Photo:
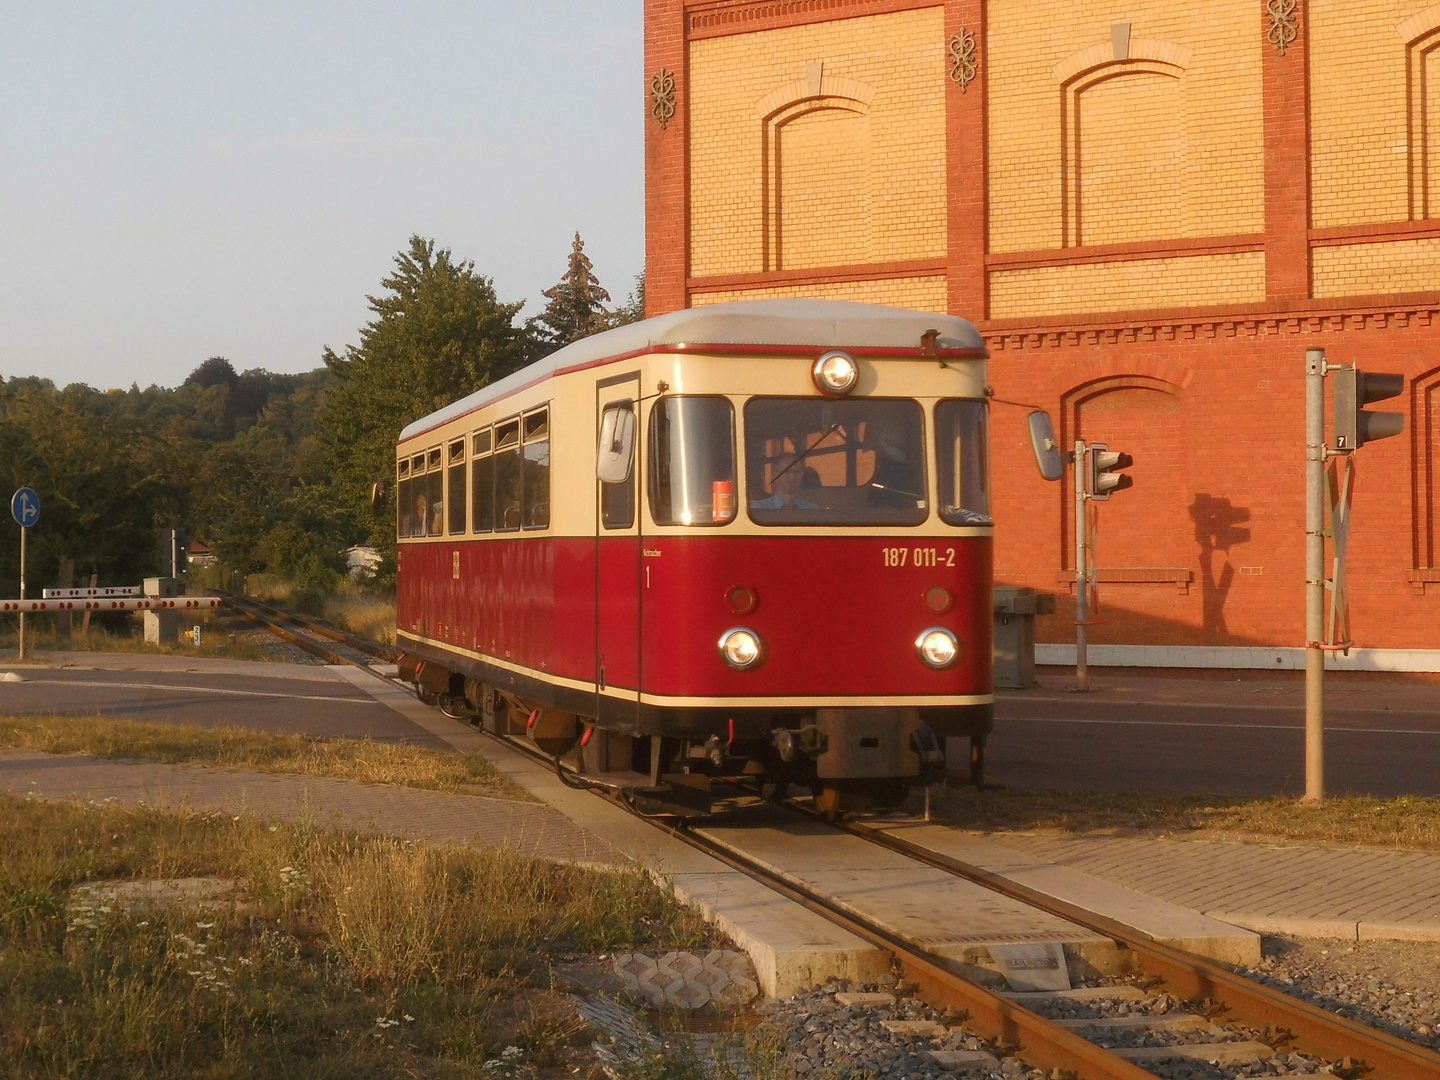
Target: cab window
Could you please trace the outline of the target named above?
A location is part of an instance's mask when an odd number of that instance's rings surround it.
[[[729,399],[716,396],[670,396],[659,398],[651,408],[648,450],[648,490],[652,517],[657,525],[713,526],[726,524],[735,517],[734,412]]]
[[[974,400],[954,400],[938,403],[935,414],[940,504],[940,516],[949,525],[991,525],[989,498],[987,443],[988,408],[986,402]]]
[[[760,525],[918,525],[927,518],[923,410],[915,400],[866,398],[838,400],[768,397],[751,399],[745,405],[748,513]]]

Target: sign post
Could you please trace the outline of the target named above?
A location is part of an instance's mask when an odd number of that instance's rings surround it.
[[[13,517],[21,527],[19,598],[23,600],[25,596],[26,541],[29,528],[37,522],[40,514],[40,501],[38,495],[29,487],[21,487],[12,495],[11,509]],[[25,615],[23,611],[19,614],[18,652],[20,661],[26,660],[26,626]]]

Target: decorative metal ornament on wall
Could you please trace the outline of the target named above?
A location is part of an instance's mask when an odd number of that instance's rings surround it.
[[[978,75],[978,48],[975,35],[964,28],[952,35],[949,44],[949,78],[959,84],[963,93],[968,90],[968,86]]]
[[[1299,0],[1268,0],[1266,9],[1270,22],[1267,39],[1276,48],[1280,55],[1285,55],[1288,48],[1298,37],[1298,29],[1296,12]]]
[[[650,85],[651,108],[650,113],[663,130],[676,113],[675,90],[675,80],[673,74],[667,69],[661,69],[653,75]]]

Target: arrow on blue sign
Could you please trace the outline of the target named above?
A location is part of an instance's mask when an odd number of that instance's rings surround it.
[[[11,505],[12,517],[23,527],[27,528],[36,524],[40,515],[40,499],[34,490],[27,487],[22,487],[15,492],[12,498]]]

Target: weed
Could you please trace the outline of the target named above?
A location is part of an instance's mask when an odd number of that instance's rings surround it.
[[[499,774],[487,759],[477,754],[462,755],[404,744],[266,733],[232,727],[207,727],[106,718],[55,716],[0,716],[0,746],[20,747],[52,753],[83,753],[101,757],[154,760],[168,763],[193,762],[258,771],[332,777],[445,791],[466,791],[520,801],[535,801],[528,793]]]

